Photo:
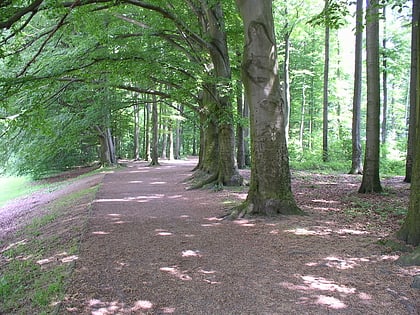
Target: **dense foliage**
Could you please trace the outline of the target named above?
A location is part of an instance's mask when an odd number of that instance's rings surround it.
[[[109,134],[115,146],[116,156],[122,158],[135,158],[135,127],[139,130],[140,158],[147,158],[149,107],[154,101],[160,105],[159,134],[159,151],[170,151],[165,145],[172,134],[177,157],[198,153],[200,138],[200,113],[209,109],[199,106],[203,83],[215,83],[209,53],[205,48],[207,39],[193,10],[192,1],[148,1],[147,6],[135,5],[143,1],[101,1],[63,2],[58,0],[44,1],[38,9],[21,15],[21,19],[13,19],[27,6],[40,1],[3,1],[0,5],[0,137],[0,152],[3,169],[40,176],[53,170],[60,170],[101,160],[101,137]],[[291,107],[289,141],[292,165],[317,165],[322,159],[322,128],[323,14],[324,1],[315,0],[281,2],[275,0],[275,19],[279,48],[279,61],[284,61],[285,35],[290,35],[290,49]],[[331,39],[330,82],[330,114],[329,119],[330,155],[333,165],[340,164],[343,171],[348,170],[351,159],[351,124],[354,30],[354,6],[346,3],[331,1],[329,16],[334,24]],[[381,20],[382,36],[387,43],[382,55],[387,61],[388,86],[387,141],[382,144],[383,165],[403,165],[407,132],[410,54],[410,33],[409,12],[404,5],[393,8],[389,3],[386,18]],[[223,1],[233,82],[218,82],[235,105],[236,98],[235,82],[240,79],[240,68],[243,37],[240,19],[234,1]],[[246,127],[248,121],[237,112],[234,118]],[[135,116],[138,111],[139,124],[135,125]],[[209,121],[214,113],[206,113]]]

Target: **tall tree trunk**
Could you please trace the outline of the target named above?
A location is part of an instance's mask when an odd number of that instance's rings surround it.
[[[181,159],[181,155],[182,133],[182,128],[181,124],[179,120],[177,120],[175,124],[176,124],[175,132],[174,151],[174,158],[178,160],[179,159]]]
[[[133,138],[134,146],[134,158],[137,162],[139,160],[140,156],[140,147],[139,149],[140,143],[140,115],[139,106],[137,102],[138,101],[136,101],[133,112],[134,116],[134,140]]]
[[[161,113],[160,117],[161,121],[162,139],[161,144],[162,147],[161,152],[161,159],[167,159],[168,143],[168,139],[169,123],[170,125],[169,120],[166,116],[167,109],[163,106],[161,106],[160,109]]]
[[[362,60],[363,38],[363,0],[357,0],[356,15],[356,24],[355,47],[355,59],[354,82],[353,107],[352,128],[352,165],[349,174],[362,174],[363,172],[362,160],[361,131],[361,106],[362,84]]]
[[[244,131],[243,120],[244,104],[243,95],[242,82],[238,80],[237,85],[237,91],[236,89],[237,97],[236,99],[237,103],[237,113],[239,120],[237,123],[236,136],[237,142],[236,140],[237,146],[237,164],[239,169],[245,169],[245,152]]]
[[[162,145],[161,152],[161,159],[167,159],[168,140],[167,125],[163,124],[162,124],[162,138],[161,147]]]
[[[303,79],[302,88],[302,93],[301,112],[301,117],[299,135],[299,145],[302,152],[302,154],[304,150],[303,139],[304,135],[305,117],[306,97],[306,88],[305,79]]]
[[[239,215],[248,214],[261,214],[265,215],[286,214],[298,214],[303,213],[297,206],[291,190],[291,180],[285,129],[286,110],[284,106],[283,95],[279,82],[277,57],[272,10],[272,0],[236,0],[244,23],[245,44],[243,66],[243,81],[250,108],[251,150],[252,160],[250,189],[246,201],[239,210],[241,211]]]
[[[193,122],[193,136],[192,151],[192,155],[195,156],[197,155],[197,126],[195,122]]]
[[[384,5],[383,10],[383,30],[382,53],[382,83],[383,97],[382,112],[381,139],[382,145],[386,145],[387,135],[387,124],[388,102],[388,90],[387,86],[388,82],[387,77],[387,48],[386,43],[387,45],[386,18],[386,8]],[[386,157],[386,148],[384,146],[383,157]]]
[[[287,20],[288,11],[287,6],[287,2],[285,2],[286,7],[285,10],[285,15],[286,19],[284,39],[284,59],[283,68],[284,86],[283,84],[285,113],[286,114],[285,121],[286,141],[290,140],[289,139],[290,115],[291,108],[290,93],[290,74],[289,76],[290,68],[290,42],[291,30],[289,26],[289,22]]]
[[[416,246],[420,246],[420,157],[420,84],[420,77],[417,76],[416,81],[416,123],[415,127],[416,133],[414,141],[414,146],[415,150],[414,155],[414,164],[412,168],[412,179],[409,206],[407,216],[400,230],[397,234],[399,238],[410,244]],[[416,37],[417,61],[420,56],[420,32],[417,31]],[[420,10],[413,11],[413,19],[420,20]],[[416,68],[418,74],[420,71],[420,63],[417,63]]]
[[[412,170],[414,158],[415,147],[415,135],[416,117],[417,97],[417,93],[416,89],[417,85],[418,69],[417,65],[418,63],[418,40],[419,26],[420,6],[419,1],[413,1],[412,12],[412,25],[411,48],[411,59],[410,82],[410,88],[409,97],[410,101],[409,110],[409,121],[407,150],[406,163],[406,172],[404,182],[410,183],[412,179]]]
[[[241,185],[243,180],[238,171],[235,156],[235,142],[234,127],[233,110],[229,95],[225,90],[229,90],[229,85],[231,81],[231,72],[223,12],[220,0],[210,4],[206,2],[204,9],[208,24],[207,34],[210,40],[209,50],[214,69],[215,75],[218,83],[217,92],[218,133],[219,139],[218,138],[219,154],[218,183],[222,185]]]
[[[152,136],[151,157],[151,161],[149,165],[152,166],[159,165],[158,156],[158,141],[159,137],[158,112],[158,105],[156,97],[154,96],[153,100],[152,109]]]
[[[173,122],[171,119],[168,123],[168,147],[169,155],[168,153],[169,160],[174,160],[174,145],[173,128]]]
[[[150,103],[147,103],[144,108],[145,113],[144,114],[144,124],[145,128],[144,133],[144,160],[149,162],[151,153],[150,136]]]
[[[367,111],[366,134],[366,142],[364,168],[362,183],[359,189],[360,193],[382,192],[379,173],[380,149],[380,81],[379,58],[379,19],[378,15],[379,11],[379,5],[378,0],[367,0],[366,29],[366,47],[367,69]]]
[[[104,127],[96,126],[96,129],[98,132],[100,144],[100,157],[101,165],[110,166],[110,165],[114,165],[116,164],[116,160],[114,144],[113,143],[111,131],[109,127]]]
[[[323,143],[322,158],[325,163],[329,160],[328,143],[328,113],[329,101],[328,97],[329,91],[328,93],[329,85],[329,73],[330,35],[330,28],[327,20],[325,27],[325,35],[324,66],[324,70],[323,93]],[[324,7],[325,12],[329,12],[328,11],[329,0],[325,0],[325,9]]]

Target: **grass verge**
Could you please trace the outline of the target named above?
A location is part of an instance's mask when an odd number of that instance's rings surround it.
[[[16,235],[15,239],[5,248],[0,252],[0,314],[55,314],[64,296],[66,285],[69,280],[73,263],[78,257],[80,243],[89,215],[91,204],[95,197],[98,187],[96,186],[69,194],[47,205],[44,210],[46,214],[35,219]]]

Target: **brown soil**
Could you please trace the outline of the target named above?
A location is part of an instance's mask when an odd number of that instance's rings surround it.
[[[420,273],[420,267],[399,267],[394,263],[401,253],[377,242],[385,237],[391,238],[403,218],[399,210],[407,207],[409,188],[399,177],[383,181],[388,193],[379,195],[360,195],[356,193],[361,177],[346,175],[317,175],[300,172],[293,172],[293,189],[299,205],[308,216],[283,216],[279,218],[259,218],[228,221],[219,219],[229,209],[246,197],[246,190],[229,189],[215,192],[207,189],[187,190],[185,181],[190,175],[196,161],[178,162],[164,162],[158,167],[148,167],[144,162],[128,163],[128,167],[105,175],[93,206],[65,299],[60,306],[58,314],[339,314],[420,314],[420,290],[409,287],[414,275]]]

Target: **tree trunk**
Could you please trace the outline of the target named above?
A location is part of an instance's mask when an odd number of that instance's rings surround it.
[[[407,216],[400,230],[397,234],[399,238],[410,244],[416,246],[420,246],[420,157],[420,84],[420,79],[417,75],[416,82],[416,123],[415,128],[417,131],[414,142],[415,146],[414,159],[414,164],[412,170],[412,177],[410,197],[409,207]],[[420,42],[420,32],[416,32],[416,38],[417,60],[419,60]],[[413,11],[413,21],[415,17],[418,22],[420,18],[420,11]],[[420,71],[420,63],[417,63],[416,68],[418,74]]]
[[[151,155],[151,159],[150,166],[154,166],[159,165],[158,156],[158,141],[159,137],[158,112],[158,106],[157,101],[155,96],[153,100],[152,111],[152,140]]]
[[[379,56],[379,33],[378,0],[367,0],[366,29],[366,47],[367,69],[367,111],[366,134],[366,142],[364,168],[362,183],[359,189],[359,193],[382,192],[379,174],[379,164],[380,158],[379,154],[380,148],[380,83]]]
[[[324,63],[324,70],[323,93],[323,145],[322,158],[325,163],[329,160],[328,143],[328,108],[329,102],[328,97],[329,81],[329,67],[330,33],[330,28],[327,20],[325,27],[325,40]],[[324,7],[325,12],[329,12],[328,11],[329,0],[325,0],[325,9]]]
[[[174,147],[173,130],[173,122],[172,120],[168,122],[168,147],[169,155],[168,153],[169,160],[174,160]]]
[[[181,124],[179,120],[176,121],[175,136],[174,154],[174,158],[178,160],[179,159],[181,158],[181,145],[182,141],[181,139],[182,135],[182,131]]]
[[[352,129],[352,165],[349,174],[363,174],[362,157],[361,136],[360,132],[361,128],[360,126],[361,122],[361,105],[362,83],[362,60],[363,38],[363,0],[357,0],[356,15],[356,29],[355,52],[355,62],[354,83],[353,106]]]
[[[285,2],[286,7],[285,9],[286,23],[285,27],[284,44],[285,45],[284,50],[284,58],[283,71],[284,81],[283,85],[285,109],[286,114],[285,123],[286,141],[290,140],[289,139],[290,114],[291,109],[290,94],[290,74],[289,76],[290,68],[290,41],[291,31],[289,28],[289,23],[287,20],[288,11],[287,6],[287,2]]]
[[[98,132],[100,144],[100,157],[101,165],[108,166],[117,164],[116,163],[116,161],[115,150],[112,138],[111,131],[109,127],[102,128],[96,125],[96,129]]]
[[[386,35],[387,37],[386,30],[386,8],[384,5],[383,10],[383,30],[382,53],[382,83],[383,97],[382,112],[381,139],[382,145],[386,145],[387,135],[387,124],[388,102],[388,90],[387,86],[388,82],[387,77],[387,55],[386,48],[387,40]],[[383,157],[386,157],[386,147],[384,147],[383,153]]]
[[[243,180],[238,171],[235,156],[235,146],[234,123],[232,107],[229,94],[225,91],[229,89],[229,85],[231,81],[231,72],[227,42],[224,23],[224,18],[221,3],[218,1],[213,4],[205,5],[205,12],[208,23],[208,28],[207,33],[210,40],[210,55],[214,68],[215,76],[218,81],[216,99],[218,118],[218,138],[219,153],[218,184],[231,186],[236,185],[241,185]]]
[[[414,148],[415,138],[416,114],[417,94],[416,90],[418,73],[417,71],[418,55],[418,39],[419,27],[420,5],[418,1],[413,1],[412,12],[412,25],[411,48],[411,59],[410,82],[410,93],[409,118],[408,141],[407,145],[406,168],[406,172],[404,182],[410,183],[412,179],[412,170],[414,158],[414,154],[415,150]]]
[[[144,124],[145,128],[144,133],[144,160],[149,162],[151,153],[150,154],[151,149],[150,142],[150,103],[145,104],[144,112],[145,110],[144,119]]]
[[[167,111],[165,107],[161,106],[161,117],[160,115],[161,121],[162,139],[161,143],[162,143],[161,155],[161,159],[167,159],[168,143],[169,122],[169,118],[166,117],[166,113]]]
[[[239,81],[237,83],[237,114],[239,118],[239,120],[237,123],[236,136],[237,142],[236,140],[237,146],[237,164],[239,169],[244,169],[245,167],[245,149],[244,134],[243,117],[244,107],[242,83],[243,82]]]
[[[301,111],[300,127],[299,134],[299,145],[302,152],[303,154],[304,148],[303,139],[304,135],[305,117],[306,97],[306,88],[305,79],[303,79],[302,88],[302,92]]]
[[[251,150],[252,160],[250,189],[246,201],[239,210],[241,211],[240,215],[247,214],[261,214],[265,215],[288,214],[301,214],[302,212],[297,206],[291,190],[291,180],[285,129],[286,110],[284,106],[283,95],[279,82],[277,57],[272,10],[272,0],[236,0],[244,23],[245,44],[243,66],[243,81],[250,108]]]
[[[137,102],[136,102],[134,106],[134,140],[133,138],[134,146],[134,158],[137,162],[139,160],[140,152],[139,148],[140,142],[140,137],[139,133],[140,123],[139,106]]]

